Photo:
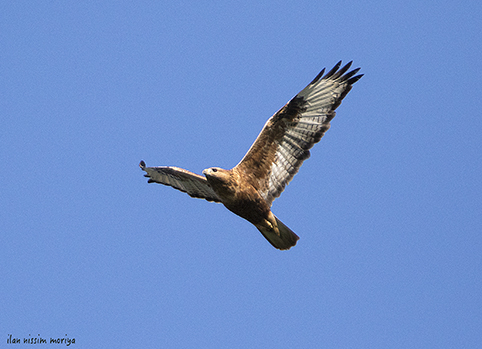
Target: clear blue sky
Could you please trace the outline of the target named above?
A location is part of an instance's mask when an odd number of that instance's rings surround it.
[[[476,348],[482,344],[482,160],[481,148],[482,118],[481,1],[336,1],[247,1],[237,2],[151,1],[86,2],[58,1],[4,1],[0,7],[0,235],[0,348],[12,348],[6,337],[76,338],[75,348]],[[309,82],[324,67],[331,68],[338,60],[351,61],[365,73],[341,105],[329,131],[275,204],[272,211],[302,238],[288,253],[273,249],[254,227],[217,204],[196,200],[168,187],[148,184],[137,164],[142,158],[149,166],[173,165],[199,173],[209,166],[233,167],[244,155],[268,118]]]

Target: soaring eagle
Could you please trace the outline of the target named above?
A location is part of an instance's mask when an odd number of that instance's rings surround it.
[[[313,81],[270,118],[245,156],[235,167],[229,170],[213,167],[205,169],[202,176],[177,167],[147,167],[144,161],[140,161],[140,168],[147,173],[149,183],[158,183],[171,186],[195,198],[221,203],[229,210],[253,224],[274,247],[281,250],[287,250],[296,244],[299,237],[273,214],[270,209],[273,202],[281,193],[297,172],[302,164],[310,155],[309,149],[321,139],[330,126],[330,121],[335,117],[335,111],[352,87],[363,75],[356,75],[360,68],[349,71],[352,61],[341,68],[341,60],[329,72],[324,75],[325,68],[315,77]]]

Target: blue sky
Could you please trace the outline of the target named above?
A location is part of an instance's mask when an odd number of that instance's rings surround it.
[[[136,2],[11,1],[0,4],[0,112],[0,226],[2,246],[0,254],[0,348],[9,348],[7,337],[75,338],[77,348],[405,348],[478,347],[482,341],[482,233],[481,133],[482,87],[480,21],[482,6],[479,1],[423,1],[361,2],[277,1],[207,2],[184,1]],[[142,158],[149,166],[173,165],[199,173],[208,166],[234,167],[249,148],[267,119],[305,86],[324,67],[331,68],[338,60],[351,61],[365,74],[340,106],[330,129],[274,206],[272,211],[302,239],[288,252],[275,251],[254,227],[217,204],[196,200],[168,187],[148,184],[137,164]]]

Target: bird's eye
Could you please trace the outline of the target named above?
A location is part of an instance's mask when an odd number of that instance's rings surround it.
[[[217,172],[217,169],[215,168],[212,169],[213,172]]]

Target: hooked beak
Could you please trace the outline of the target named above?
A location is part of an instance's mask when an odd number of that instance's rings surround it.
[[[217,172],[217,169],[215,168],[206,168],[208,169],[204,169],[202,172],[206,177],[209,176],[213,177],[215,172]]]

